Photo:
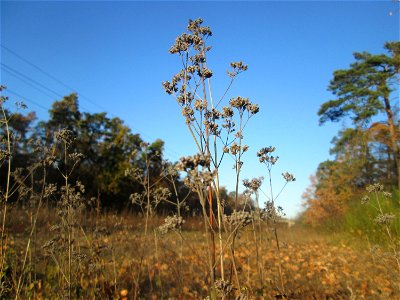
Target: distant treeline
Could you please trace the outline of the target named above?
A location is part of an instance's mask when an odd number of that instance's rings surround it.
[[[386,190],[395,192],[392,199],[396,199],[396,191],[400,191],[400,149],[399,106],[400,42],[385,42],[386,53],[376,55],[365,52],[354,52],[354,62],[346,69],[336,70],[327,89],[332,92],[334,99],[324,102],[319,109],[320,124],[331,122],[348,121],[347,125],[333,138],[330,153],[334,159],[321,162],[318,167],[316,174],[311,179],[311,185],[304,195],[306,209],[304,216],[306,222],[317,226],[338,220],[345,215],[354,202],[359,203],[368,186],[378,183],[384,186]]]
[[[138,134],[132,133],[131,129],[118,117],[109,118],[106,113],[89,113],[80,111],[77,94],[71,94],[54,103],[49,111],[48,121],[38,121],[34,112],[23,113],[21,109],[5,111],[4,119],[8,120],[11,144],[11,186],[18,186],[18,190],[14,192],[9,200],[15,203],[24,204],[25,195],[40,191],[44,181],[47,185],[53,183],[57,189],[65,185],[65,179],[62,175],[63,170],[72,170],[68,180],[72,185],[79,181],[84,187],[84,197],[91,208],[126,210],[140,212],[142,208],[137,198],[146,193],[140,178],[148,178],[149,187],[155,191],[169,190],[168,201],[157,202],[157,212],[165,214],[176,208],[172,203],[186,199],[182,208],[182,213],[200,213],[201,207],[196,194],[191,192],[184,184],[178,173],[170,174],[176,163],[163,160],[164,143],[160,138],[148,144]],[[67,156],[72,159],[64,160],[63,145],[57,142],[57,135],[66,129],[71,139],[67,146]],[[9,164],[3,163],[0,167],[0,190],[5,191]],[[223,187],[220,192],[225,200],[225,210],[229,213],[235,196]],[[6,154],[7,138],[6,126],[1,126],[0,133],[2,140],[1,146]],[[135,170],[139,178],[129,176],[129,170]],[[49,205],[54,204],[59,198],[55,195]],[[37,167],[41,162],[45,168]],[[157,191],[152,197],[157,197]],[[48,164],[43,164],[46,159]]]

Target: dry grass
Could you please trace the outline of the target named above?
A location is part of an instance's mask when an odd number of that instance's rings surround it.
[[[144,239],[143,228],[146,219],[128,214],[103,214],[98,217],[94,214],[88,213],[80,216],[80,223],[87,237],[81,236],[75,243],[82,252],[90,248],[99,250],[97,264],[101,265],[102,274],[95,279],[82,274],[80,281],[83,289],[98,289],[96,299],[120,298],[119,293],[124,290],[128,291],[128,299],[133,299],[135,293],[144,299],[202,299],[210,294],[210,279],[206,276],[208,268],[206,263],[207,251],[201,219],[191,218],[184,224],[182,236],[184,240],[181,248],[181,238],[175,231],[162,235],[155,232]],[[241,282],[245,284],[242,292],[248,295],[250,299],[275,299],[280,292],[279,259],[282,264],[285,293],[289,299],[400,299],[400,288],[395,266],[385,259],[384,255],[379,256],[366,250],[361,251],[345,244],[334,244],[330,238],[300,227],[295,226],[289,229],[284,227],[279,228],[281,247],[280,259],[271,234],[265,233],[266,242],[260,252],[262,257],[264,276],[264,285],[260,286],[256,270],[257,266],[252,232],[245,230],[238,236],[236,243],[237,264]],[[34,270],[27,278],[32,284],[25,284],[21,296],[39,299],[46,299],[59,296],[54,288],[56,271],[41,247],[52,235],[50,228],[54,223],[54,211],[44,209],[38,221],[37,230],[31,253]],[[8,246],[16,269],[19,256],[23,253],[29,229],[29,218],[22,209],[10,209],[9,238]],[[150,225],[153,229],[163,221],[159,217]],[[85,291],[81,297],[88,298],[90,294]],[[229,274],[229,264],[225,273]],[[224,255],[229,259],[228,251]],[[140,277],[137,270],[141,270]]]

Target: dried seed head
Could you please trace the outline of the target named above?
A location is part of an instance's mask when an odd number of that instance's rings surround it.
[[[52,195],[57,191],[57,188],[56,184],[52,184],[52,183],[45,186],[44,194],[44,198],[48,198]]]
[[[252,222],[253,216],[250,212],[244,211],[234,211],[231,215],[227,216],[226,215],[224,216],[226,221],[230,226],[235,228],[238,229],[242,228],[246,226]]]
[[[283,173],[282,174],[283,178],[287,181],[285,182],[292,182],[296,180],[294,177],[294,175],[287,172]]]
[[[231,154],[233,155],[237,155],[240,151],[240,146],[238,145],[235,142],[231,145],[230,150]]]
[[[238,110],[242,110],[246,109],[246,108],[249,103],[249,102],[248,98],[244,98],[239,96],[235,98],[232,98],[229,102],[231,106],[238,109]]]
[[[222,117],[225,118],[229,118],[233,117],[234,113],[231,107],[223,107],[222,110]]]
[[[370,197],[366,195],[364,196],[363,196],[361,200],[361,204],[366,204],[370,201]]]
[[[258,190],[261,186],[264,179],[263,177],[258,177],[260,178],[254,178],[249,181],[248,179],[244,179],[243,181],[243,185],[249,190],[254,191],[252,192],[257,192]]]
[[[182,115],[187,118],[192,119],[192,118],[194,114],[194,113],[193,109],[187,106],[186,106],[182,108]]]
[[[232,69],[230,72],[228,69],[227,73],[229,77],[233,78],[238,75],[238,74],[247,70],[248,69],[248,65],[243,64],[243,62],[241,61],[237,62],[234,62],[230,63],[230,65]]]
[[[144,200],[145,195],[141,193],[134,193],[129,196],[129,200],[130,200],[132,204],[136,204],[141,205],[143,202],[143,198]]]
[[[190,170],[196,169],[199,166],[204,167],[208,167],[210,164],[210,157],[201,154],[197,154],[193,156],[182,157],[180,158],[180,162],[178,166],[179,170],[185,171]]]
[[[56,132],[55,136],[58,141],[62,141],[63,142],[67,145],[70,145],[75,139],[75,138],[72,131],[67,129],[63,129],[57,132]]]
[[[395,216],[394,214],[390,214],[386,213],[387,214],[381,214],[377,216],[374,220],[377,224],[382,225],[390,225],[393,220],[394,218],[395,220]]]
[[[197,110],[205,110],[207,108],[207,104],[203,101],[199,99],[196,99],[194,103],[194,108]]]
[[[8,151],[4,149],[0,149],[0,161],[3,160],[8,160],[10,157],[10,155]]]
[[[162,82],[162,85],[166,93],[170,95],[178,91],[178,87],[173,83],[168,82],[170,81],[166,81]]]
[[[168,216],[166,219],[165,217],[164,224],[158,227],[159,231],[163,234],[165,234],[169,231],[173,230],[177,230],[181,228],[181,227],[185,222],[181,216],[174,215],[171,217],[172,216]]]
[[[259,150],[261,151],[258,151],[257,156],[260,157],[267,154],[274,152],[276,149],[275,147],[271,146],[267,147],[265,147]]]
[[[385,191],[384,190],[383,195],[385,198],[391,198],[392,197],[392,193]]]
[[[259,112],[259,106],[256,104],[250,103],[252,104],[249,104],[246,108],[248,112],[252,115],[253,115]]]
[[[84,155],[80,153],[75,153],[77,152],[69,154],[69,157],[72,161],[77,162],[84,158]]]
[[[231,283],[229,281],[225,281],[221,279],[217,280],[216,280],[214,284],[215,288],[220,296],[224,297],[228,295],[233,291],[233,287]]]
[[[366,189],[368,193],[379,192],[383,191],[384,187],[382,184],[378,183],[374,183],[374,184],[367,186]]]
[[[210,78],[212,77],[213,73],[210,69],[206,68],[202,68],[202,69],[198,71],[198,75],[199,77]]]
[[[269,146],[271,147],[265,147],[261,149],[257,153],[258,158],[259,156],[259,161],[262,163],[273,165],[276,163],[279,158],[278,156],[274,157],[269,154],[275,151],[275,147]]]

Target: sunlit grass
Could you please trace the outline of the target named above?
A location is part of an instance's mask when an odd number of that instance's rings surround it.
[[[140,295],[146,299],[158,299],[171,297],[189,299],[202,299],[210,293],[208,279],[202,276],[208,268],[204,260],[207,255],[207,247],[202,229],[202,219],[190,217],[183,227],[182,233],[185,243],[181,259],[179,255],[179,239],[175,232],[170,232],[164,235],[157,235],[157,249],[154,243],[143,244],[143,227],[145,223],[145,218],[126,213],[97,215],[93,212],[80,215],[79,220],[87,233],[87,239],[93,244],[99,245],[102,253],[99,262],[103,269],[102,276],[94,283],[94,278],[82,275],[81,283],[83,288],[99,289],[98,295],[117,297],[120,291],[127,290],[129,300],[134,292],[141,250],[145,250],[140,287]],[[400,292],[397,280],[386,270],[391,265],[384,265],[367,249],[361,250],[353,248],[349,243],[336,243],[328,236],[298,225],[288,229],[285,224],[278,227],[281,243],[283,276],[288,296],[297,299],[309,299],[313,297],[317,299],[349,299],[353,297],[381,298],[394,299],[400,296]],[[240,275],[248,295],[259,296],[265,299],[275,299],[275,295],[279,293],[279,274],[273,237],[267,238],[261,253],[264,262],[265,286],[259,287],[256,269],[255,246],[251,238],[251,232],[244,230],[238,237],[236,247]],[[40,247],[51,235],[50,229],[54,212],[44,209],[40,219],[35,242],[33,246],[36,261],[33,285],[24,287],[22,296],[33,295],[39,299],[56,297],[57,270],[40,251]],[[14,262],[12,266],[17,267],[18,255],[23,250],[29,228],[29,222],[17,222],[27,217],[22,210],[14,208],[10,210],[10,218],[15,220],[9,227],[15,233],[9,241],[9,247],[13,248],[9,258]],[[162,218],[156,218],[150,227],[152,232],[162,223]],[[84,248],[89,246],[83,238],[75,242]],[[86,290],[82,296],[89,295],[90,291]],[[116,279],[116,290],[114,285]]]

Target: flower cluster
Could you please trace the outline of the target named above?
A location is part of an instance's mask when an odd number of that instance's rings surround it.
[[[283,173],[282,174],[283,178],[287,181],[285,182],[292,182],[296,180],[293,174],[291,174],[287,172]]]
[[[71,160],[75,162],[78,162],[84,158],[84,155],[83,154],[74,152],[75,153],[72,153],[68,155]]]
[[[253,192],[257,192],[261,186],[264,179],[263,177],[258,177],[260,178],[254,178],[249,181],[248,179],[244,179],[243,181],[243,185],[249,190]]]
[[[252,222],[253,218],[252,214],[250,212],[244,211],[234,211],[231,215],[227,216],[225,216],[225,221],[232,227],[238,229],[242,228],[246,226]]]
[[[217,280],[216,280],[214,284],[215,288],[220,296],[226,298],[224,297],[228,295],[233,291],[233,287],[232,285],[229,281],[225,281],[221,279]]]
[[[370,197],[366,195],[364,196],[363,196],[361,200],[361,204],[366,204],[370,201]]]
[[[383,191],[384,187],[382,184],[378,183],[374,183],[374,184],[367,186],[366,189],[368,193],[379,192]]]
[[[187,170],[187,175],[184,180],[184,184],[188,187],[193,191],[198,191],[199,187],[201,189],[207,186],[211,185],[216,175],[216,171],[210,171],[206,170],[202,171],[193,170],[189,170],[188,172]]]
[[[203,42],[201,38],[197,35],[196,35],[184,33],[182,34],[176,38],[174,45],[170,48],[169,52],[172,54],[176,54],[176,53],[180,54],[183,52],[188,51],[188,49],[192,46],[198,47],[198,48],[203,45]]]
[[[268,147],[265,147],[261,149],[257,153],[257,157],[259,157],[259,161],[262,163],[273,165],[276,163],[279,158],[278,156],[275,157],[271,155],[270,154],[276,150],[276,148],[272,146]]]
[[[285,214],[282,207],[280,206],[275,206],[273,201],[268,201],[265,203],[265,207],[263,210],[261,214],[261,218],[265,220],[271,220],[275,221],[285,216]]]
[[[169,189],[167,188],[159,187],[154,190],[151,191],[151,193],[155,203],[158,204],[163,201],[167,200],[171,195],[171,193]]]
[[[159,231],[163,234],[165,234],[170,231],[179,229],[185,222],[181,216],[173,215],[174,216],[169,216],[165,218],[164,223],[163,225],[159,226]]]
[[[189,31],[197,35],[200,35],[205,37],[207,36],[211,36],[212,34],[210,27],[206,26],[201,26],[202,22],[203,24],[203,19],[201,18],[197,18],[199,19],[191,20],[190,18],[187,28]]]
[[[234,62],[230,63],[230,65],[232,69],[232,71],[229,71],[228,69],[227,73],[229,77],[233,78],[240,73],[246,71],[248,69],[248,65],[243,64],[243,62],[241,61],[237,62]]]
[[[130,200],[132,204],[138,204],[136,205],[142,206],[145,202],[144,200],[146,196],[146,193],[144,192],[140,193],[134,192],[136,193],[132,193],[129,197],[129,201]]]
[[[134,180],[140,182],[140,181],[142,178],[143,174],[143,170],[139,169],[141,168],[134,167],[133,168],[129,168],[125,170],[125,176],[129,176],[130,177]]]
[[[65,129],[59,130],[61,131],[56,132],[55,136],[58,141],[62,141],[63,142],[67,145],[73,144],[72,143],[75,139],[71,130]]]
[[[201,26],[204,21],[200,18],[195,20],[189,20],[189,25],[188,23],[187,29],[190,33],[184,33],[177,37],[174,44],[169,51],[172,54],[177,54],[181,55],[183,52],[187,52],[191,47],[198,51],[202,50],[209,51],[211,47],[204,47],[204,41],[206,37],[212,36],[211,28],[207,26]]]
[[[232,98],[229,103],[232,107],[236,108],[240,112],[247,110],[251,116],[259,112],[259,106],[250,102],[248,98],[244,98],[239,96],[238,97]]]
[[[180,162],[178,166],[179,169],[183,171],[192,170],[197,169],[198,166],[204,167],[208,167],[210,164],[210,157],[201,154],[197,154],[193,156],[182,157],[180,158]]]
[[[386,213],[387,214],[379,214],[374,220],[377,224],[382,225],[390,225],[393,220],[395,217],[395,215],[394,214],[390,214]]]
[[[240,146],[234,142],[229,148],[225,146],[223,149],[224,154],[225,153],[229,153],[229,151],[232,155],[236,156],[237,154],[246,152],[249,148],[249,146],[247,145]]]

